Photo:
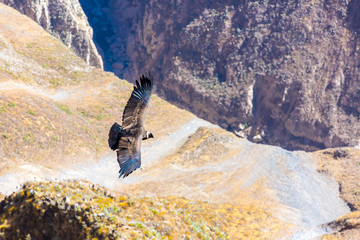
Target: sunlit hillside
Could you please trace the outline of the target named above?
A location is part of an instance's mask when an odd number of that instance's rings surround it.
[[[2,148],[0,174],[22,167],[18,163],[27,164],[35,163],[50,169],[57,164],[63,164],[69,161],[74,161],[74,155],[80,158],[93,158],[107,149],[107,136],[109,127],[115,121],[121,121],[121,114],[132,89],[131,84],[119,79],[112,74],[87,65],[58,40],[48,34],[39,26],[28,18],[19,14],[10,8],[1,5],[3,12],[0,17],[0,29],[2,29],[0,37],[0,117],[1,121],[0,128]],[[194,116],[165,102],[156,96],[153,96],[149,109],[148,125],[157,137],[161,136],[185,123]],[[158,119],[167,119],[168,125]]]
[[[7,239],[24,239],[30,236],[34,239],[52,239],[56,238],[65,239],[161,239],[255,239],[259,238],[264,239],[273,238],[280,235],[280,230],[286,231],[279,221],[274,221],[265,211],[253,204],[235,206],[227,204],[213,204],[205,202],[193,201],[178,197],[142,198],[125,195],[114,195],[104,188],[86,181],[67,181],[60,183],[52,183],[48,182],[25,184],[21,191],[8,197],[1,204],[0,216],[1,226],[0,237]],[[264,227],[268,231],[263,231]]]
[[[38,179],[50,179],[56,176],[62,169],[84,161],[88,164],[96,163],[98,158],[108,152],[107,141],[108,129],[114,121],[121,121],[121,114],[132,89],[132,85],[114,76],[87,65],[59,41],[46,33],[35,23],[11,9],[1,5],[0,27],[1,31],[0,68],[0,113],[1,153],[0,157],[1,193],[8,193],[22,181]],[[240,236],[236,229],[239,224],[250,230],[242,232],[243,236],[277,236],[282,228],[277,220],[273,218],[262,208],[251,205],[236,206],[232,205],[211,205],[205,202],[195,202],[179,197],[167,197],[162,199],[125,196],[113,197],[104,194],[105,189],[98,187],[92,192],[91,182],[76,182],[27,184],[20,192],[6,198],[1,205],[1,236],[7,238],[45,238],[54,229],[63,237],[79,234],[80,239],[96,237],[113,239],[117,237],[154,237],[167,236],[174,239],[178,237],[191,238],[226,238]],[[146,125],[154,134],[157,140],[167,136],[194,118],[192,114],[171,105],[154,95],[149,107]],[[18,230],[20,219],[31,228]],[[69,218],[69,225],[57,225],[62,218]],[[261,227],[263,223],[274,231],[263,231]],[[45,216],[47,221],[41,223],[37,221]],[[23,218],[25,212],[32,218]],[[72,220],[78,223],[73,227]],[[115,175],[113,181],[119,181]],[[94,210],[87,214],[89,208]],[[114,174],[119,170],[112,169]],[[120,232],[115,229],[122,227]]]

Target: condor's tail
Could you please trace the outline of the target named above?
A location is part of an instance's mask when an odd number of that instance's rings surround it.
[[[119,142],[120,136],[121,130],[122,132],[122,128],[116,121],[112,126],[109,132],[109,136],[108,143],[110,148],[115,151],[117,149]]]

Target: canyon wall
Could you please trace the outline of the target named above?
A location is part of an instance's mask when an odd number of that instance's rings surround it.
[[[157,82],[156,92],[167,100],[191,111],[201,117],[253,141],[276,145],[289,149],[315,150],[321,148],[358,145],[360,140],[360,36],[360,18],[358,14],[360,3],[354,0],[336,1],[306,1],[292,0],[280,2],[276,1],[200,1],[120,0],[101,1],[91,0],[80,0],[81,8],[77,0],[47,1],[36,1],[0,0],[32,18],[53,34],[61,39],[88,62],[96,66],[103,66],[91,39],[92,33],[83,14],[82,6],[94,31],[94,39],[103,55],[105,69],[131,81],[141,72],[152,71]]]
[[[134,1],[112,0],[99,6],[98,1],[86,1],[85,11],[92,23],[102,15],[103,19],[94,25],[95,33],[105,25],[107,33],[112,36],[110,40],[101,42],[100,46],[107,49],[105,60],[109,69],[121,76],[131,80],[139,73],[151,70],[157,81],[157,93],[168,100],[195,113],[201,117],[255,141],[278,145],[290,149],[316,150],[320,148],[353,145],[358,144],[360,136],[360,57],[359,53],[360,45],[359,1],[303,1],[293,0],[280,2],[276,1],[194,1],[184,0],[180,1],[140,0]]]
[[[85,60],[89,64],[103,69],[103,61],[92,39],[93,37],[93,31],[88,23],[87,18],[83,11],[81,6],[77,0],[62,0],[58,1],[42,0],[0,0],[3,3],[16,9],[20,12],[26,15],[39,24],[47,31],[56,37],[60,39],[80,57]]]

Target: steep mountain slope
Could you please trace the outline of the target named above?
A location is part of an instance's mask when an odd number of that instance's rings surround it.
[[[105,60],[109,69],[122,76],[128,78],[150,68],[161,81],[161,87],[156,91],[168,100],[191,111],[201,117],[235,132],[251,124],[251,128],[237,134],[248,135],[251,140],[261,141],[291,149],[315,150],[320,148],[342,146],[353,146],[359,143],[360,129],[359,43],[359,17],[356,13],[360,6],[358,1],[300,1],[296,0],[282,1],[187,1],[133,1],[113,0],[101,4],[94,0],[90,1],[80,1],[96,32],[110,36],[103,39],[98,43],[106,50]]]
[[[24,1],[12,0],[0,0],[3,3],[16,9],[29,17],[38,23],[47,31],[57,38],[62,40],[64,44],[71,48],[76,54],[82,58],[89,64],[103,69],[103,61],[92,39],[93,37],[93,30],[89,25],[86,16],[77,0],[43,1],[38,1],[28,0]]]
[[[62,163],[66,158],[74,153],[87,155],[102,151],[106,149],[108,129],[114,121],[120,121],[123,108],[131,91],[132,86],[125,81],[121,81],[112,74],[103,72],[96,68],[89,66],[56,39],[44,32],[42,28],[26,17],[16,13],[13,9],[1,5],[2,13],[0,19],[0,99],[1,139],[1,172],[13,167],[19,167],[19,161],[31,162],[40,160],[46,165],[51,166],[56,163]],[[177,128],[194,116],[169,104],[154,95],[150,108],[149,116],[154,116],[148,123],[158,137],[162,136],[171,128]],[[161,117],[165,117],[173,123],[167,127],[155,122]]]

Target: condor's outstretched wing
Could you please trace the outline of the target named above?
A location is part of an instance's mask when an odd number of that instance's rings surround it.
[[[124,177],[124,178],[141,166],[141,150],[140,152],[142,137],[140,136],[132,136],[132,134],[130,134],[126,136],[122,136],[118,139],[116,153],[117,151],[117,160],[119,164],[120,168],[119,174],[120,172],[119,178]]]
[[[126,136],[122,137],[121,138],[118,143],[117,160],[120,166],[120,177],[127,177],[131,173],[141,166],[141,143],[143,136],[143,126],[145,119],[146,108],[147,108],[150,98],[152,94],[153,86],[153,79],[152,74],[148,73],[140,76],[140,80],[136,81],[136,85],[128,101],[123,113],[122,128]]]
[[[128,101],[123,113],[122,124],[122,128],[125,129],[129,128],[138,124],[143,125],[145,120],[145,112],[151,96],[153,88],[153,79],[152,74],[148,73],[140,76],[140,84],[137,80],[130,98]]]
[[[134,153],[130,150],[132,149],[122,148],[124,149],[119,149],[117,152],[117,160],[120,166],[120,169],[119,174],[120,172],[119,178],[123,177],[124,178],[126,177],[141,166],[141,156],[140,152]]]

